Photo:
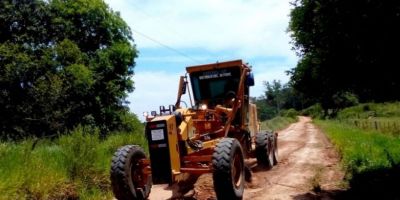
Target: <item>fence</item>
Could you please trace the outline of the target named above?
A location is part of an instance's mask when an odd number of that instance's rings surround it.
[[[370,119],[353,119],[341,120],[341,122],[344,122],[348,124],[353,125],[359,128],[366,130],[375,130],[380,132],[384,134],[389,134],[391,135],[400,137],[400,120],[398,119],[386,119],[376,118],[372,118]]]

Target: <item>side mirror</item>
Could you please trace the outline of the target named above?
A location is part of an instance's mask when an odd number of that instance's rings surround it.
[[[246,85],[249,86],[254,86],[255,84],[253,72],[252,74],[251,72],[247,75],[246,80]]]

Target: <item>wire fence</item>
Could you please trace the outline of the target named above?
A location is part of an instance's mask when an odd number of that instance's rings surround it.
[[[400,120],[398,119],[388,119],[372,118],[370,119],[353,119],[339,120],[342,122],[352,125],[361,129],[368,130],[375,130],[382,133],[383,134],[387,134],[392,135],[398,137],[400,137]]]

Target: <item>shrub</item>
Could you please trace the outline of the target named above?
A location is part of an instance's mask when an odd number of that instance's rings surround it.
[[[281,111],[280,115],[284,117],[295,118],[299,115],[299,112],[292,108],[290,109]]]
[[[261,130],[275,131],[280,130],[286,127],[290,124],[293,123],[297,120],[296,118],[282,117],[275,117],[275,118],[261,122]]]
[[[78,180],[84,184],[91,185],[100,185],[106,178],[106,174],[104,174],[105,177],[100,176],[103,174],[96,164],[99,160],[99,153],[97,150],[100,144],[99,133],[100,133],[99,129],[90,127],[85,127],[79,126],[69,133],[71,134],[61,136],[58,141],[60,146],[62,150],[62,154],[64,163],[63,167],[64,167],[67,173],[69,178],[73,181]]]
[[[305,116],[309,116],[313,118],[322,118],[323,116],[323,110],[321,105],[320,104],[317,104],[313,105],[301,111],[300,114]]]

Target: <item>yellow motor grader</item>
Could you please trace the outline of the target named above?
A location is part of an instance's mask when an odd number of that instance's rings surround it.
[[[193,175],[199,175],[205,173],[212,173],[215,192],[218,199],[242,199],[245,179],[245,158],[255,156],[259,165],[269,168],[277,163],[277,135],[270,132],[260,131],[257,116],[256,106],[249,102],[249,88],[254,85],[254,78],[250,67],[241,60],[235,60],[202,65],[186,67],[187,74],[180,77],[177,100],[175,104],[167,107],[160,106],[159,112],[154,111],[146,115],[146,121],[145,134],[148,141],[149,159],[142,148],[136,145],[127,145],[120,148],[116,151],[112,159],[111,174],[111,182],[115,197],[120,200],[147,199],[150,193],[152,184],[171,184],[179,182],[188,174]],[[181,97],[188,92],[191,106],[181,107]]]

